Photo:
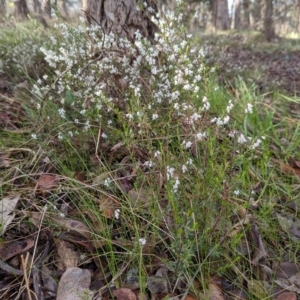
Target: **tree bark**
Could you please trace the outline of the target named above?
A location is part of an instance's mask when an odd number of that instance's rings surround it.
[[[300,0],[298,0],[297,3],[298,16],[297,25],[298,32],[300,32]]]
[[[229,29],[230,28],[230,24],[228,6],[228,1],[226,0],[214,0],[213,3],[213,12],[214,26],[216,29],[225,30]]]
[[[249,11],[250,5],[249,0],[243,0],[243,10],[244,12],[243,17],[244,15],[243,20],[243,29],[249,29],[250,25],[250,9]]]
[[[262,25],[261,27],[262,21],[262,13],[261,15],[262,7],[262,0],[255,0],[253,7],[253,11],[252,12],[254,21],[254,25],[253,27],[257,30],[262,30]]]
[[[67,2],[67,0],[62,0],[62,5],[65,16],[65,17],[69,18],[69,10]]]
[[[23,19],[28,17],[29,11],[26,0],[17,0],[19,1],[15,1],[15,17],[18,19]]]
[[[0,0],[0,19],[5,18],[6,14],[6,0]]]
[[[274,39],[275,35],[275,33],[273,21],[273,1],[271,0],[265,0],[266,10],[265,10],[264,29],[264,33],[266,41],[270,42],[271,41]]]
[[[240,0],[235,0],[234,13],[234,29],[239,30],[241,27],[241,4]]]
[[[46,15],[50,18],[51,18],[51,0],[44,0],[43,10]]]
[[[126,38],[132,42],[135,40],[135,34],[138,30],[142,36],[149,39],[152,43],[154,40],[154,36],[157,29],[156,25],[150,20],[151,16],[155,15],[157,11],[157,6],[155,0],[138,1],[140,0],[83,0],[83,8],[87,22],[91,25],[99,25],[104,34],[114,33],[117,37]],[[146,8],[144,4],[148,4]]]
[[[33,0],[33,9],[35,13],[39,14],[43,13],[42,12],[41,4],[39,0]]]

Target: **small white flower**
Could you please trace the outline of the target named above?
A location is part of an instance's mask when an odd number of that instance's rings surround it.
[[[192,165],[193,163],[193,161],[190,157],[186,163],[188,165]]]
[[[253,113],[253,105],[251,103],[247,103],[247,107],[246,107],[245,111],[246,115],[248,112],[249,114]]]
[[[238,138],[237,142],[241,144],[243,144],[247,142],[247,141],[246,137],[242,134],[240,134],[240,136]]]
[[[226,116],[225,116],[223,120],[223,124],[227,124],[229,122],[230,118],[228,115]]]
[[[174,104],[174,109],[178,110],[179,108],[179,104],[177,103]]]
[[[233,194],[237,196],[238,194],[239,196],[240,192],[239,190],[235,190],[234,189]]]
[[[161,152],[157,150],[156,152],[155,150],[154,157],[159,157],[161,153]]]
[[[178,188],[180,184],[179,178],[177,177],[176,176],[175,183],[173,185],[173,192],[176,193],[178,192]]]
[[[151,161],[146,161],[143,165],[149,168],[152,168],[153,166],[153,162]]]
[[[152,120],[155,120],[159,117],[158,114],[156,114],[156,113],[152,115]]]
[[[206,132],[200,133],[202,132],[196,134],[197,140],[202,141],[207,135],[207,133]]]
[[[252,150],[256,149],[261,143],[262,141],[259,139],[256,140],[256,141],[251,147]]]
[[[32,135],[31,133],[31,138],[35,140],[37,139],[37,135],[33,133]]]
[[[139,238],[139,244],[143,247],[145,244],[146,246],[146,239],[144,238]]]
[[[183,89],[188,91],[188,90],[192,89],[191,88],[190,84],[185,84],[183,87]]]
[[[112,181],[110,178],[106,178],[103,183],[104,186],[109,187]]]
[[[63,136],[61,132],[59,132],[58,135],[58,139],[61,140],[63,139]]]
[[[232,109],[234,105],[233,106],[232,100],[229,100],[229,102],[226,108],[227,113],[231,113],[230,112]]]
[[[236,134],[236,130],[231,131],[228,135],[229,137],[233,138]]]
[[[124,115],[131,121],[133,119],[133,115],[128,113],[129,114]]]
[[[172,178],[173,178],[175,170],[173,167],[171,167],[167,166],[167,178],[168,180]]]
[[[101,135],[102,138],[105,139],[107,138],[107,135],[103,132]]]
[[[182,143],[182,144],[185,148],[186,149],[191,148],[193,144],[191,141],[185,141],[185,139]]]
[[[182,165],[182,173],[186,173],[188,169],[186,165]]]
[[[114,213],[115,218],[118,220],[120,216],[120,209],[116,209]]]
[[[85,125],[84,128],[86,132],[90,127],[90,122],[88,120],[85,122]]]

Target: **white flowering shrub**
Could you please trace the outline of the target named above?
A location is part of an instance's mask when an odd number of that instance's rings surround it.
[[[12,31],[6,28],[1,29],[0,34],[0,76],[9,76],[13,78],[17,76],[20,77],[28,76],[35,77],[39,71],[44,56],[40,50],[41,46],[48,47],[49,41],[45,34],[42,32],[32,24],[27,24],[29,28],[21,28],[12,32]]]
[[[243,123],[250,119],[256,107],[248,100],[238,104],[222,95],[218,97],[218,86],[209,84],[212,70],[206,68],[203,48],[191,35],[187,35],[180,23],[181,17],[170,12],[158,17],[157,25],[159,29],[153,45],[137,32],[134,44],[113,35],[101,35],[101,27],[72,26],[62,23],[56,25],[56,33],[49,36],[51,43],[41,49],[45,59],[54,76],[52,81],[46,73],[33,86],[34,102],[46,127],[50,128],[56,144],[71,145],[80,156],[83,145],[80,141],[89,137],[97,144],[91,153],[97,152],[100,160],[105,162],[111,149],[126,148],[121,155],[106,165],[107,170],[118,175],[106,177],[101,184],[101,188],[111,192],[119,189],[118,195],[126,196],[128,192],[145,188],[150,189],[147,200],[135,199],[133,204],[118,208],[112,214],[114,221],[121,225],[129,214],[128,222],[138,215],[144,218],[153,212],[153,221],[135,231],[135,236],[141,249],[146,247],[150,230],[157,230],[158,236],[163,235],[158,228],[168,231],[173,258],[169,264],[170,269],[180,273],[190,266],[196,252],[217,257],[220,253],[211,250],[206,239],[211,234],[210,230],[218,228],[218,233],[209,241],[217,245],[219,237],[227,230],[222,221],[215,222],[226,197],[239,197],[237,191],[242,188],[240,180],[244,174],[243,166],[253,159],[256,148],[261,146],[264,137],[258,132],[254,135],[248,133]],[[98,152],[99,141],[104,144],[107,151]],[[206,240],[200,245],[194,241],[194,237]],[[139,204],[148,201],[146,211]],[[239,114],[239,119],[231,117],[234,111]],[[39,140],[39,134],[34,133],[32,139]],[[141,221],[137,218],[135,226]]]

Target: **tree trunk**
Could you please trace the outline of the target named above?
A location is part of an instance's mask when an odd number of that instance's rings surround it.
[[[265,0],[266,8],[265,12],[264,27],[264,33],[266,41],[270,42],[275,37],[275,33],[273,21],[273,1],[271,0]]]
[[[15,17],[18,19],[22,19],[27,18],[27,16],[29,13],[29,11],[26,0],[19,0],[14,2],[15,6]]]
[[[241,27],[241,4],[240,0],[235,0],[234,15],[234,29],[239,30]]]
[[[229,29],[230,28],[230,24],[228,6],[228,1],[226,0],[214,0],[213,3],[213,12],[214,26],[216,29],[225,30]]]
[[[298,22],[297,27],[299,33],[300,31],[300,0],[298,0],[297,3],[298,17],[297,24]]]
[[[262,30],[262,16],[261,12],[263,7],[262,2],[262,0],[255,0],[253,8],[253,11],[254,27],[257,30]]]
[[[50,18],[51,18],[51,0],[44,0],[43,6],[43,10],[46,15]]]
[[[157,6],[154,0],[139,1],[133,0],[83,0],[83,8],[87,22],[92,25],[99,25],[104,34],[114,33],[117,37],[126,38],[132,42],[135,40],[135,34],[138,30],[142,36],[149,39],[152,43],[154,40],[154,36],[157,29],[156,25],[150,20],[151,16],[156,14],[157,10]]]
[[[35,13],[40,14],[41,14],[42,10],[40,1],[38,0],[33,0],[33,9]]]
[[[5,18],[6,14],[6,0],[0,0],[0,19]]]
[[[62,0],[62,5],[65,16],[65,17],[69,18],[69,10],[67,2],[67,0]]]
[[[249,0],[243,0],[243,9],[244,13],[243,16],[244,14],[243,23],[243,29],[249,29],[250,25],[250,13],[249,6],[250,8]]]

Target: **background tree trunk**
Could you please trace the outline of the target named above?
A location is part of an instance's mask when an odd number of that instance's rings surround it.
[[[6,14],[6,0],[0,0],[0,19],[5,18]]]
[[[15,17],[18,19],[22,19],[27,18],[27,16],[29,13],[29,11],[26,0],[19,0],[14,2],[15,6]]]
[[[261,24],[262,22],[262,13],[261,15],[262,7],[262,0],[255,0],[254,2],[252,14],[253,16],[254,26],[253,24],[254,29],[259,30],[263,29],[262,28]]]
[[[300,0],[297,1],[297,5],[298,17],[297,24],[298,34],[300,31]]]
[[[216,29],[225,30],[229,29],[230,28],[230,24],[228,6],[228,1],[226,0],[214,0],[213,3],[213,12],[214,26]]]
[[[62,5],[65,16],[65,17],[69,18],[69,9],[68,5],[67,0],[62,0]]]
[[[265,10],[264,29],[264,33],[266,41],[272,41],[273,38],[274,40],[275,34],[275,33],[273,21],[273,0],[265,0],[265,4],[266,6]]]
[[[83,8],[88,23],[92,25],[99,25],[105,34],[112,32],[119,37],[126,38],[133,42],[135,39],[135,34],[138,29],[142,36],[148,38],[152,43],[154,40],[154,36],[157,29],[154,23],[150,19],[151,15],[155,15],[157,11],[157,6],[154,0],[139,1],[133,0],[83,0]],[[147,7],[143,4],[147,4]]]
[[[249,29],[250,25],[250,5],[249,0],[243,0],[243,10],[244,12],[243,17],[244,15],[243,20],[243,29]]]
[[[235,0],[234,15],[234,29],[238,30],[239,29],[241,28],[241,0]]]
[[[51,0],[44,0],[43,6],[43,10],[46,15],[50,18],[51,18]]]
[[[40,14],[41,14],[42,10],[40,1],[38,0],[33,0],[33,9],[35,13]]]

